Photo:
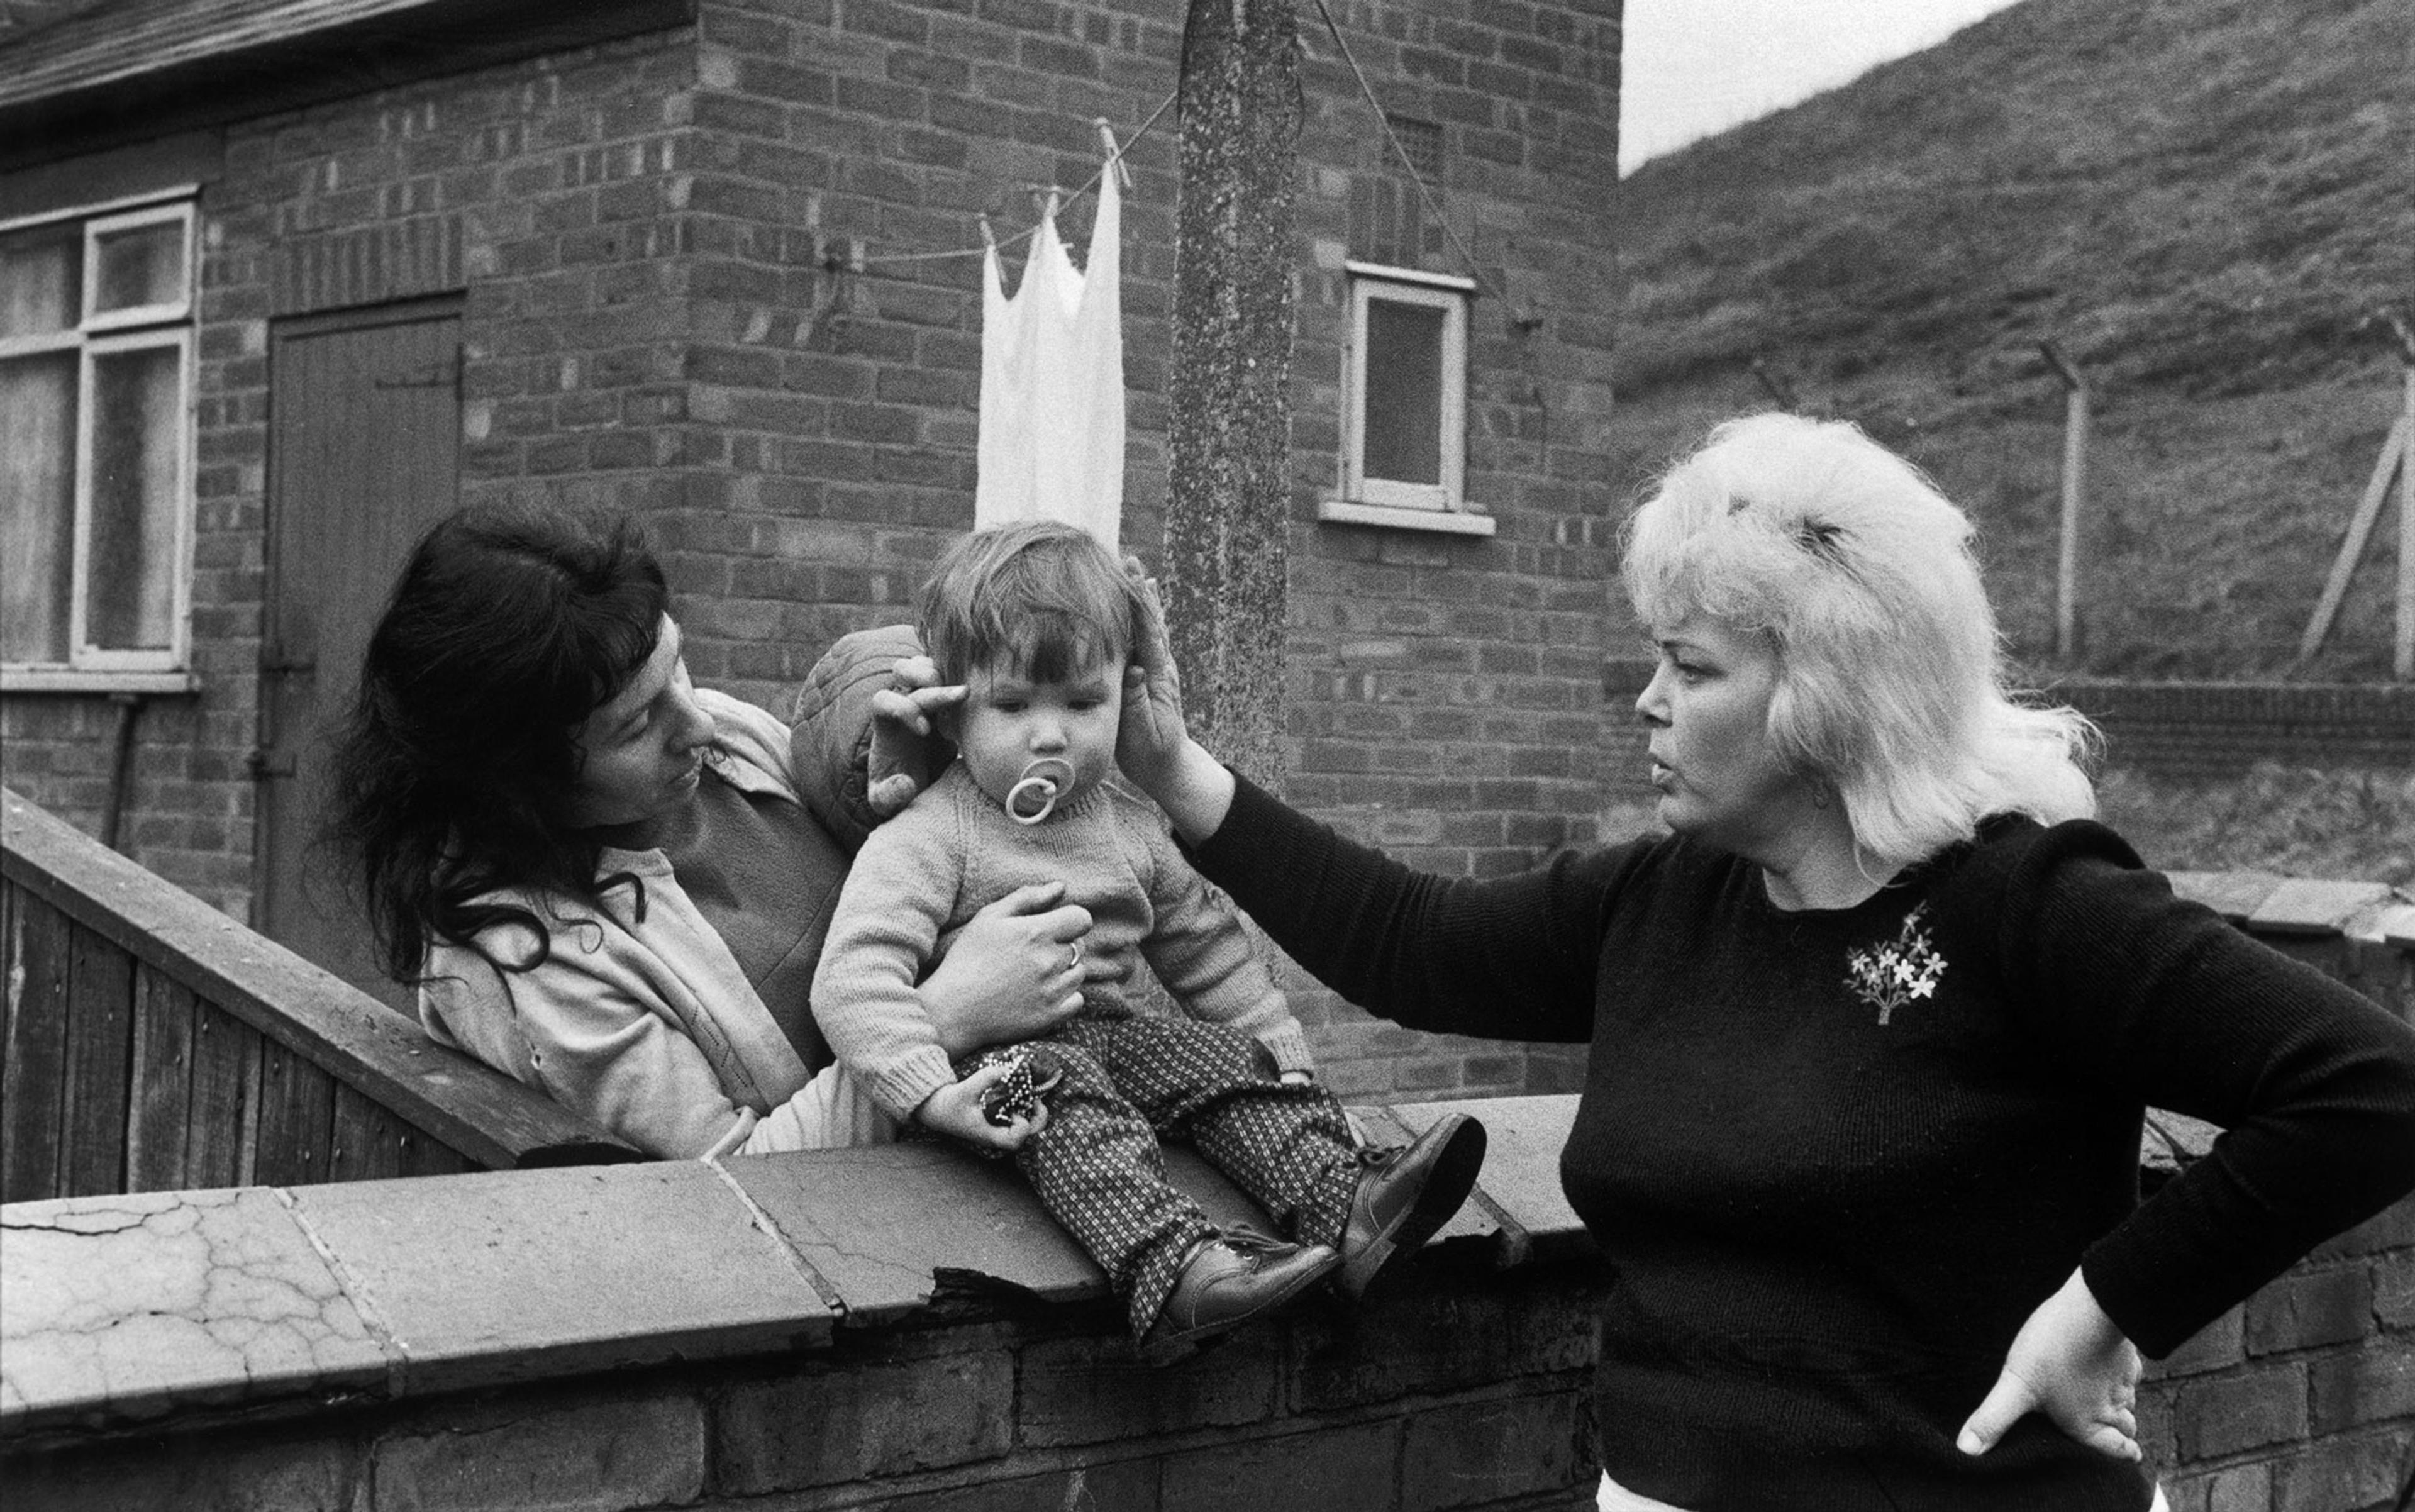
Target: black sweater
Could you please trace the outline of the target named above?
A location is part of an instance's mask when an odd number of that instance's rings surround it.
[[[2001,819],[1853,908],[1786,912],[1769,903],[1757,867],[1675,837],[1560,858],[1541,872],[1489,881],[1418,875],[1296,814],[1244,782],[1226,822],[1194,858],[1310,971],[1352,1000],[1411,1027],[1497,1038],[1592,1042],[1587,1081],[1561,1168],[1567,1193],[1614,1269],[1596,1400],[1605,1466],[1622,1485],[1697,1512],[1754,1508],[2144,1508],[2152,1490],[2139,1471],[2088,1451],[2033,1414],[1983,1459],[1961,1456],[1952,1439],[1992,1384],[2020,1322],[2078,1265],[2111,1319],[2149,1355],[2165,1355],[2319,1242],[2415,1187],[2415,1033],[2353,991],[2182,901],[2102,826]],[[2141,1206],[2137,1195],[2143,1106],[2169,1107],[2225,1126],[2212,1149]]]

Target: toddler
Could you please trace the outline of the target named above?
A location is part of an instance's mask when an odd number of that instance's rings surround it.
[[[1296,1296],[1329,1274],[1355,1299],[1392,1257],[1415,1251],[1466,1198],[1483,1157],[1482,1125],[1449,1115],[1407,1147],[1379,1155],[1360,1149],[1340,1105],[1312,1079],[1304,1034],[1228,903],[1192,871],[1156,813],[1113,779],[1125,664],[1144,605],[1137,586],[1091,536],[1058,522],[1028,521],[972,534],[945,552],[916,599],[919,628],[942,681],[966,689],[951,719],[957,758],[901,813],[873,831],[848,874],[813,985],[813,1007],[830,1044],[864,1095],[892,1115],[1013,1156],[1046,1208],[1106,1270],[1145,1357],[1160,1362]],[[914,987],[974,912],[1024,884],[1056,880],[1092,918],[1068,966],[1104,959],[1083,982],[1083,1010],[1048,1040],[1021,1048],[1011,1078],[1045,1105],[997,1106],[1009,1072],[952,1066]],[[1286,1228],[1295,1243],[1218,1227],[1166,1177],[1159,1136],[1183,1137]],[[1180,1016],[1152,1007],[1129,988],[1144,962],[1175,998]]]

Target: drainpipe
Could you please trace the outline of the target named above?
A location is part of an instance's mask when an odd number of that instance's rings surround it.
[[[109,793],[101,826],[101,840],[112,850],[118,849],[122,818],[130,784],[135,726],[142,702],[142,695],[119,691],[109,696],[115,708],[114,748]]]

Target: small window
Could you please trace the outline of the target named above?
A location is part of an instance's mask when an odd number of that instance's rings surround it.
[[[1344,264],[1350,276],[1350,341],[1344,372],[1343,500],[1321,510],[1323,518],[1491,534],[1491,517],[1468,513],[1463,495],[1468,309],[1475,285],[1467,278],[1353,262]]]
[[[194,214],[189,201],[98,214],[87,213],[0,223],[0,559],[8,561],[8,592],[0,598],[0,669],[10,688],[47,685],[62,674],[134,675],[173,672],[185,666],[189,588],[193,352]]]

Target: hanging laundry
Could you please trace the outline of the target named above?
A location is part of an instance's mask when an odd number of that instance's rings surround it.
[[[1125,401],[1119,305],[1119,164],[1110,136],[1086,265],[1075,270],[1056,225],[1057,198],[1052,191],[1016,292],[1008,297],[995,243],[983,258],[982,359],[974,528],[1032,517],[1055,518],[1077,525],[1118,552],[1123,487]]]

